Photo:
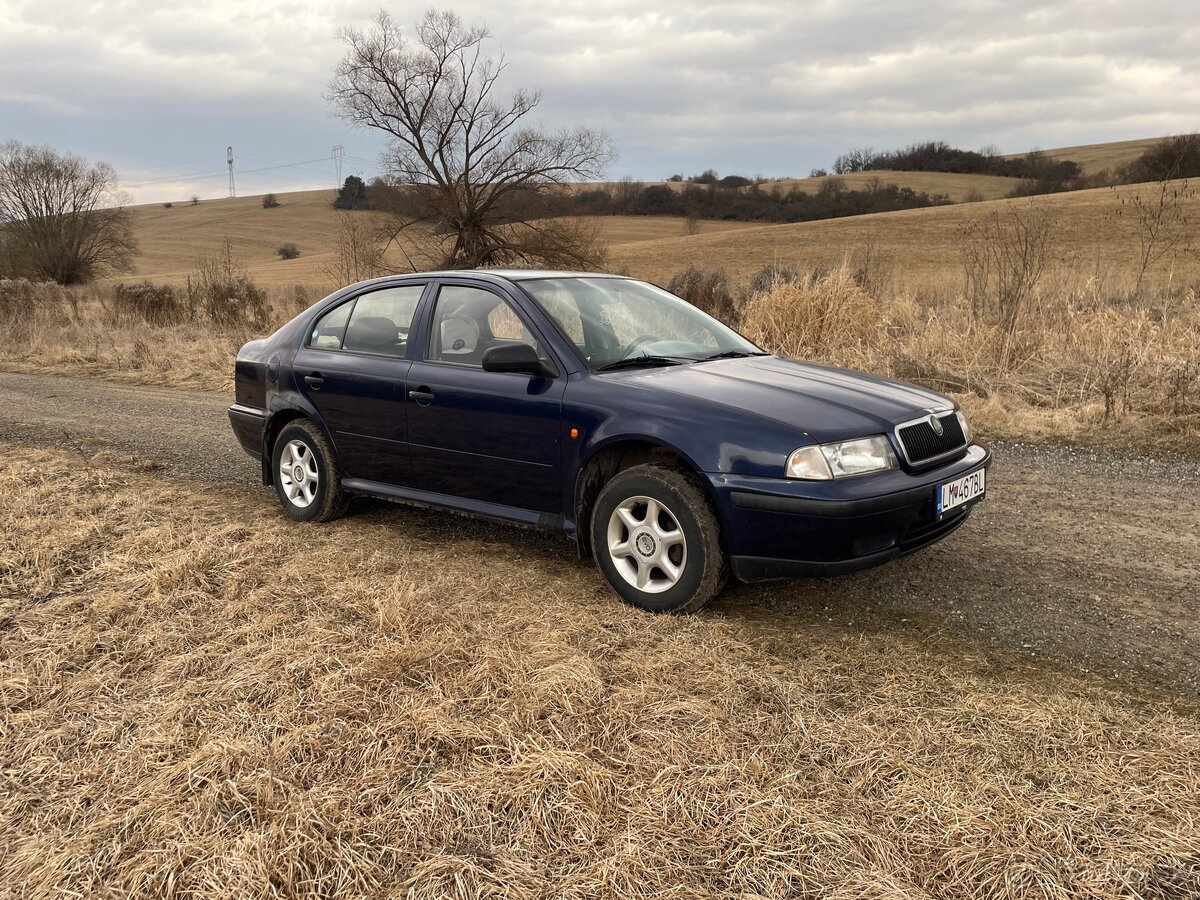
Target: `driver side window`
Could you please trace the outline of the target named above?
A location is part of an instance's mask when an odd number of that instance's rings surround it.
[[[484,353],[491,347],[519,342],[531,344],[542,355],[541,348],[510,304],[500,296],[487,290],[473,287],[448,285],[440,288],[435,304],[426,359],[435,361],[480,367]]]

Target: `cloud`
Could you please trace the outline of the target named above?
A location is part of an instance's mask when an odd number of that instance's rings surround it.
[[[807,3],[619,0],[546,4],[540,0],[473,0],[453,6],[466,20],[487,22],[508,60],[510,84],[542,87],[546,98],[538,114],[550,126],[584,123],[608,128],[623,151],[615,173],[650,178],[705,168],[763,174],[802,174],[850,146],[890,147],[936,137],[972,147],[995,143],[1006,151],[1200,129],[1200,23],[1191,0],[1135,5],[1076,0],[1058,2],[819,0]],[[0,12],[0,137],[49,143],[130,169],[195,157],[199,140],[217,156],[226,142],[263,161],[286,162],[315,158],[340,141],[358,159],[371,159],[384,142],[371,134],[352,133],[331,117],[321,95],[342,48],[335,35],[341,26],[367,24],[377,4],[356,0],[320,5],[284,0],[164,4],[147,0],[39,3],[8,0]],[[281,190],[287,170],[274,174],[270,189]],[[295,169],[295,184],[317,176]]]

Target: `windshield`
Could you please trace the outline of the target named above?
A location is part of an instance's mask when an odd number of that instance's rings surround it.
[[[621,278],[564,277],[520,281],[521,286],[576,347],[580,355],[593,371],[623,360],[646,358],[694,361],[722,354],[737,355],[762,353],[757,347],[718,321],[680,298],[647,283]]]

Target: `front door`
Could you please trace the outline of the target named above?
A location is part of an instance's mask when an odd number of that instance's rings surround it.
[[[491,346],[519,341],[533,344],[544,355],[537,339],[511,304],[497,293],[478,287],[443,285],[436,297],[423,360],[415,360],[408,375],[407,417],[414,488],[539,512],[561,514],[561,405],[566,377],[555,378],[483,371],[481,364],[484,352]]]

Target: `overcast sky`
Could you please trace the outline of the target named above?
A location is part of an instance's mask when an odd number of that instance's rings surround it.
[[[1200,4],[1195,0],[1012,2],[981,0],[781,2],[473,0],[450,6],[468,21],[488,24],[494,48],[507,54],[509,84],[542,88],[546,99],[535,115],[550,128],[582,123],[609,129],[621,154],[608,176],[653,180],[712,167],[722,174],[803,176],[849,147],[889,148],[935,138],[973,149],[995,143],[1004,153],[1200,130]],[[344,174],[376,175],[383,139],[334,120],[321,94],[342,51],[338,28],[368,25],[380,2],[149,2],[145,0],[0,0],[0,139],[48,145],[115,165],[127,190],[140,202],[226,195],[225,147],[234,146],[240,195],[335,185],[331,147],[345,144]],[[426,4],[389,4],[385,8],[406,27],[419,18]]]

